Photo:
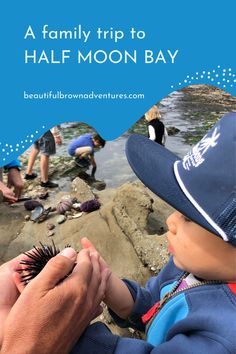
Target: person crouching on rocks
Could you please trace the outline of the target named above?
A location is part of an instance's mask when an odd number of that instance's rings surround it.
[[[92,164],[92,168],[91,177],[95,178],[96,168],[97,170],[97,165],[94,157],[95,149],[99,149],[104,147],[106,143],[106,141],[98,134],[92,135],[94,134],[89,133],[81,135],[77,138],[72,140],[69,144],[68,147],[68,151],[69,155],[75,157],[75,161],[78,166],[82,168],[88,168]]]

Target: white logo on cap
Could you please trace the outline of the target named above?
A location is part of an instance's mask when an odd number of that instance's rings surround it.
[[[210,147],[214,148],[217,144],[217,141],[221,133],[217,133],[218,129],[217,126],[213,131],[212,136],[206,135],[205,135],[199,143],[193,147],[193,149],[184,157],[182,161],[183,167],[186,170],[190,170],[191,167],[197,167],[202,164],[205,161],[204,157],[203,157]]]

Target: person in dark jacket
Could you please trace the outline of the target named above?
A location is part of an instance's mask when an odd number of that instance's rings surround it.
[[[160,119],[161,119],[161,115],[156,105],[155,105],[145,114],[145,118],[148,123],[148,135],[150,140],[155,141],[155,142],[164,146],[165,145],[168,134],[164,124],[163,123]]]

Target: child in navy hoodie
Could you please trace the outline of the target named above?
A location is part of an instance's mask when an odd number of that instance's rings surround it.
[[[191,151],[181,160],[175,155],[161,146],[140,135],[134,135],[129,138],[126,148],[127,158],[134,171],[147,187],[178,210],[167,219],[168,230],[167,235],[169,251],[172,255],[168,263],[158,275],[149,279],[145,288],[130,280],[121,280],[111,273],[107,286],[104,300],[117,324],[122,327],[132,327],[146,332],[146,340],[126,338],[113,335],[105,325],[98,322],[89,326],[72,351],[73,354],[143,354],[147,353],[158,354],[225,354],[236,354],[236,186],[236,113],[230,113],[225,115]],[[92,252],[95,247],[86,239],[82,239],[83,248],[90,248]],[[108,267],[104,260],[101,260],[101,270]]]

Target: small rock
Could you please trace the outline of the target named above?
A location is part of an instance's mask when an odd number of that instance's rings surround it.
[[[54,230],[49,230],[47,234],[48,237],[52,237],[55,233]]]
[[[51,223],[48,223],[47,225],[47,229],[50,231],[54,229],[55,227],[55,225]]]
[[[25,221],[29,221],[30,219],[30,215],[25,215]]]
[[[61,224],[67,220],[65,219],[67,219],[65,215],[61,215],[56,219],[58,220],[56,220],[58,224]]]

